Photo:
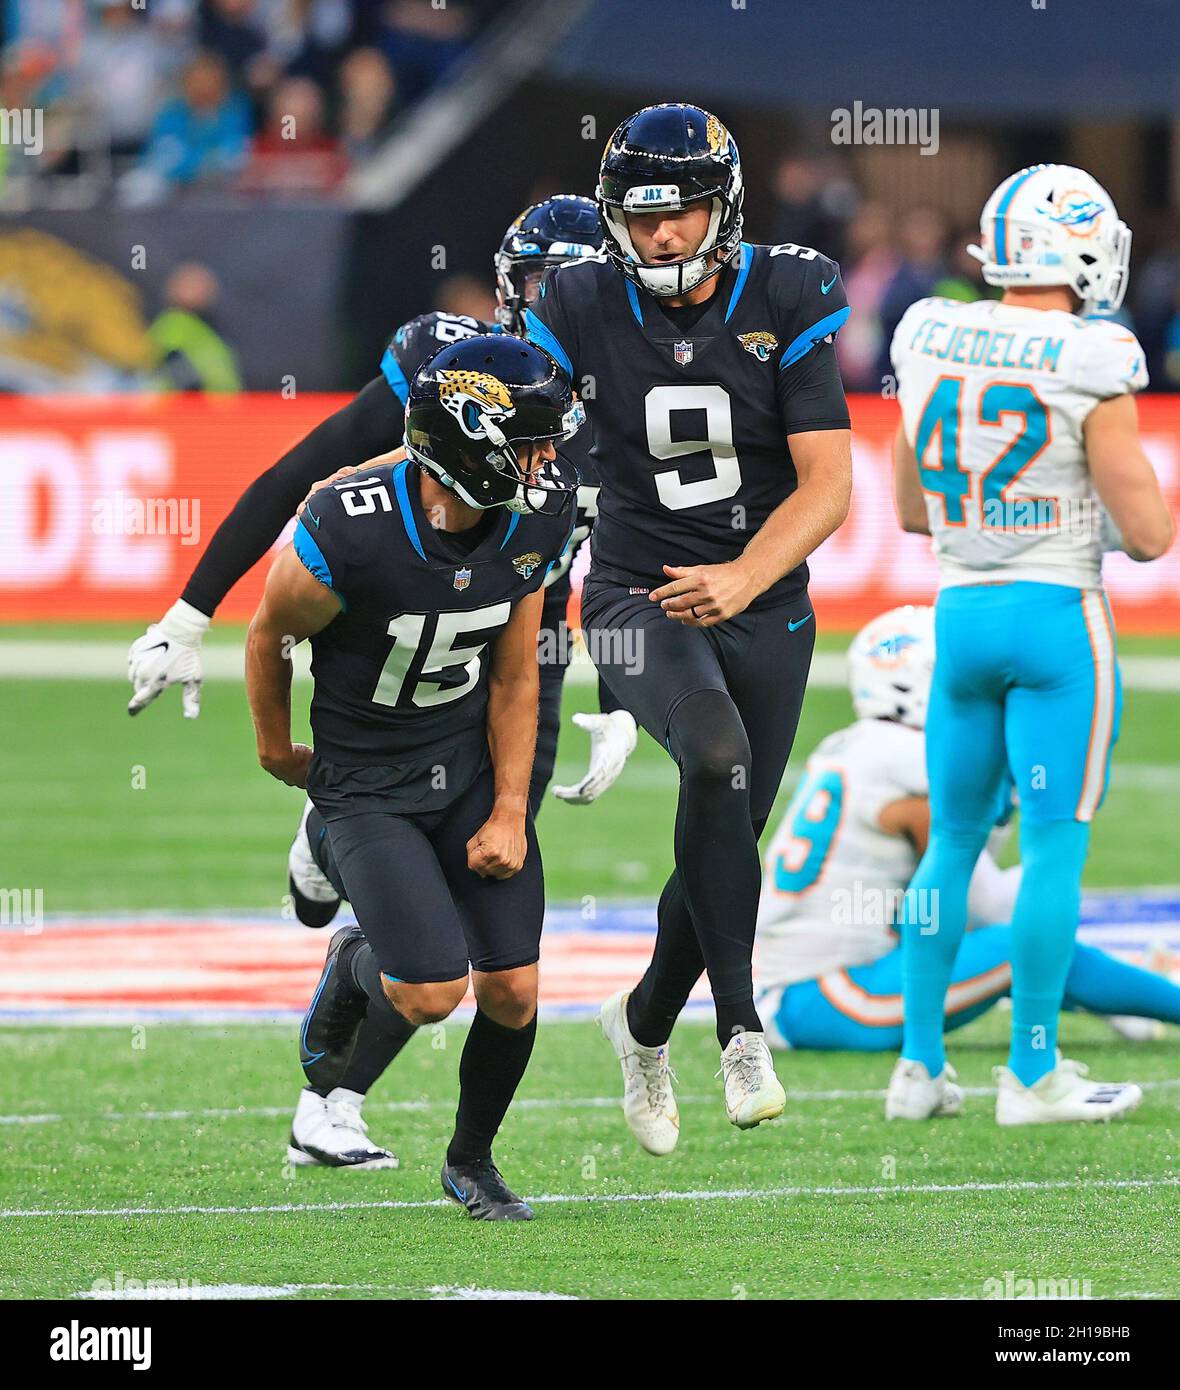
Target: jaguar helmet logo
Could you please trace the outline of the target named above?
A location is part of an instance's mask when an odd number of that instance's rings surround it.
[[[771,353],[778,347],[778,340],[772,333],[761,331],[738,334],[738,340],[744,349],[754,355],[761,362],[768,361]]]
[[[439,372],[439,399],[444,408],[455,417],[466,437],[476,440],[488,438],[485,422],[489,420],[498,424],[511,417],[516,412],[508,386],[489,373],[464,370],[444,370]]]
[[[709,114],[706,124],[706,138],[711,154],[718,159],[724,158],[729,152],[730,141],[729,132],[717,117]]]

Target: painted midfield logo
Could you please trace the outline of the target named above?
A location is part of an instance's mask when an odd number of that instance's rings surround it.
[[[674,357],[677,365],[686,366],[693,360],[694,346],[692,342],[685,340],[674,343]]]

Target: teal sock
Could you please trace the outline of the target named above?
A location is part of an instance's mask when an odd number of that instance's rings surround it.
[[[1098,1014],[1132,1015],[1180,1024],[1180,988],[1161,976],[1122,961],[1097,948],[1077,943],[1065,985],[1065,993],[1068,1003]]]
[[[944,1036],[945,1001],[954,962],[966,927],[968,887],[973,868],[987,836],[987,828],[966,830],[941,827],[933,829],[930,843],[905,895],[900,923],[904,1012],[902,1058],[923,1063],[931,1077],[938,1075],[945,1065]]]
[[[1039,824],[1025,820],[1021,828],[1021,857],[1023,872],[1011,924],[1012,982],[1012,1027],[1009,1067],[1025,1085],[1032,1085],[1055,1067],[1058,1019],[1075,950],[1075,935],[1080,912],[1081,880],[1088,846],[1089,824],[1072,821],[1057,821]]]

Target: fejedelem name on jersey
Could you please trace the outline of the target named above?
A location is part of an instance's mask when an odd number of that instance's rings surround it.
[[[1025,339],[1017,355],[1012,354],[1019,335],[1009,331],[997,331],[971,326],[954,326],[936,318],[926,318],[919,324],[909,345],[910,349],[932,358],[957,364],[1008,369],[1038,370],[1056,372],[1064,344],[1064,338],[1033,336]]]

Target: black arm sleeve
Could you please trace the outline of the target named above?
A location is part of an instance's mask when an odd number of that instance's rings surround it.
[[[779,372],[776,385],[780,410],[787,434],[816,430],[845,429],[850,427],[849,413],[833,343],[821,342],[795,363]]]
[[[356,466],[401,444],[404,430],[404,408],[383,377],[370,382],[351,402],[327,418],[249,486],[215,532],[181,595],[186,602],[211,617],[228,591],[270,548],[312,485],[341,467]]]

